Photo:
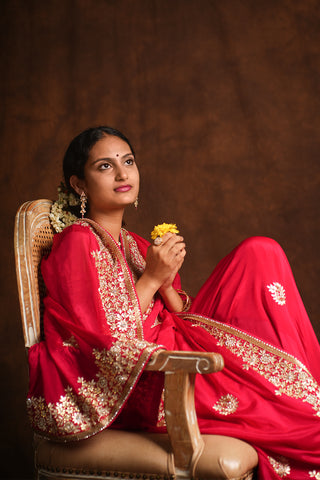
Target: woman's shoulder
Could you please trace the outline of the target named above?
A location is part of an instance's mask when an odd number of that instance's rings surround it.
[[[72,248],[82,246],[87,246],[96,245],[97,241],[90,227],[87,223],[79,221],[67,227],[61,232],[54,235],[53,244],[53,249],[66,248],[69,246]]]

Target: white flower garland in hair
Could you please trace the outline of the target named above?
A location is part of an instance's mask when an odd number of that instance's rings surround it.
[[[57,233],[62,232],[63,229],[80,219],[73,214],[69,210],[68,212],[68,207],[72,206],[76,206],[80,204],[80,199],[71,193],[67,193],[66,188],[62,182],[58,189],[58,198],[53,204],[49,215],[50,221],[54,229]]]

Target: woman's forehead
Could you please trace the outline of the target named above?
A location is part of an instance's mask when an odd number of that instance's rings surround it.
[[[103,157],[115,157],[122,156],[129,153],[132,153],[130,147],[125,141],[118,137],[110,135],[104,135],[101,139],[96,142],[90,150],[89,157],[94,158],[102,156]]]

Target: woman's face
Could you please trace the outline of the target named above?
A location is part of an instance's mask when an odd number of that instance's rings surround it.
[[[122,208],[134,202],[138,196],[139,188],[139,174],[134,156],[128,144],[118,137],[110,135],[106,135],[92,147],[84,169],[84,180],[83,187],[89,201],[90,209],[90,215],[101,214],[106,211]]]

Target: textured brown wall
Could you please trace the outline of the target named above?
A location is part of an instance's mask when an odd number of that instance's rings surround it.
[[[176,221],[187,240],[189,254],[183,267],[184,287],[194,294],[218,260],[247,235],[264,235],[275,237],[286,251],[316,332],[320,335],[319,264],[319,154],[320,12],[318,0],[293,1],[289,0],[119,0],[1,0],[1,130],[2,164],[1,172],[2,210],[1,232],[3,269],[1,294],[2,402],[1,468],[4,477],[26,477],[32,473],[31,436],[25,413],[24,401],[27,385],[27,371],[20,324],[12,248],[14,215],[22,201],[43,197],[54,198],[60,175],[61,158],[69,140],[88,125],[108,124],[123,130],[135,145],[143,179],[139,210],[128,214],[127,225],[141,234],[148,235],[155,222]]]

